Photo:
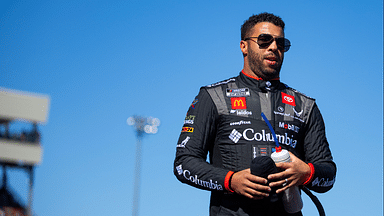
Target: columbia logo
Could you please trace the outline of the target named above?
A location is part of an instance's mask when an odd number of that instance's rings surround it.
[[[180,163],[180,165],[176,167],[176,169],[179,175],[183,174],[182,166]]]
[[[235,129],[234,128],[229,136],[230,139],[235,143],[237,143],[242,136],[242,134],[240,133]]]

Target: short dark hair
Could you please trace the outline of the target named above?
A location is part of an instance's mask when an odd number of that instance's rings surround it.
[[[264,22],[269,22],[275,25],[281,27],[284,31],[285,25],[285,24],[282,19],[278,16],[275,16],[274,14],[264,12],[256,15],[253,15],[247,19],[241,27],[241,40],[244,40],[249,34],[251,30],[257,23]]]

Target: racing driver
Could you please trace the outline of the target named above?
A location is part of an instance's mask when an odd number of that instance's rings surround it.
[[[285,211],[281,200],[276,203],[271,204],[268,199],[271,190],[275,190],[277,194],[281,194],[287,189],[294,186],[305,187],[316,192],[324,193],[331,189],[335,181],[336,169],[326,137],[324,121],[315,100],[280,82],[279,76],[285,53],[290,49],[290,42],[284,35],[284,23],[281,18],[269,13],[263,13],[251,16],[241,27],[241,39],[240,46],[244,59],[243,68],[238,76],[213,84],[202,87],[187,112],[177,145],[174,163],[174,175],[182,182],[198,188],[211,191],[210,208],[210,216],[221,215],[302,215],[301,211],[294,214],[289,214]],[[272,174],[265,178],[250,174],[250,163],[254,158],[262,156],[270,156],[275,150],[274,132],[281,147],[289,151],[292,162],[275,164],[280,172]],[[273,132],[263,119],[261,113],[265,115],[273,127]]]

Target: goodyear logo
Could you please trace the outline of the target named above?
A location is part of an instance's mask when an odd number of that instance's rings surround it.
[[[180,132],[186,132],[193,133],[194,129],[193,127],[182,127],[182,131]]]
[[[246,104],[246,100],[245,97],[232,97],[231,100],[232,109],[234,110],[237,109],[245,109],[247,108]]]

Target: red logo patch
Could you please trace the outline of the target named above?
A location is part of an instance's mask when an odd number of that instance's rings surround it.
[[[232,109],[234,110],[235,109],[244,109],[248,108],[246,106],[246,101],[245,97],[232,97],[231,100]]]
[[[289,95],[283,92],[281,93],[282,95],[282,102],[289,105],[296,106],[295,101],[295,100],[294,96]]]
[[[194,129],[193,127],[182,127],[182,131],[180,132],[188,132],[193,133]]]

